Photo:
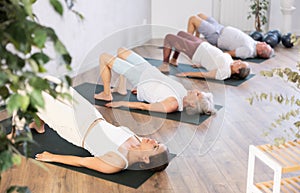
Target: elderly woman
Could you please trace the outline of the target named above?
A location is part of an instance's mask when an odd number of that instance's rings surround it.
[[[116,57],[109,54],[102,54],[100,57],[100,73],[103,81],[104,91],[94,95],[95,99],[110,101],[113,99],[110,86],[111,76],[111,70],[112,70],[123,76],[124,75],[135,88],[136,86],[137,96],[138,100],[143,102],[134,102],[122,101],[110,102],[105,106],[112,107],[118,107],[123,106],[136,109],[168,113],[176,111],[183,111],[185,107],[188,114],[196,114],[198,113],[211,114],[215,113],[212,94],[199,91],[198,89],[188,91],[178,82],[163,74],[155,67],[150,64],[142,57],[130,50],[121,47],[118,51],[118,56]],[[126,93],[126,89],[124,83],[116,90],[121,94]]]
[[[204,35],[205,39],[210,43],[215,46],[229,53],[232,57],[236,57],[244,59],[247,58],[261,57],[262,58],[270,58],[274,54],[274,50],[265,42],[261,42],[253,40],[249,35],[234,27],[230,26],[224,26],[218,23],[213,17],[209,17],[202,13],[190,17],[188,23],[188,27],[187,31],[191,34],[195,33],[198,38],[200,34]]]
[[[42,93],[45,103],[44,109],[39,109],[37,114],[41,120],[42,125],[34,122],[30,124],[30,127],[35,129],[40,133],[44,133],[44,123],[46,123],[58,133],[63,138],[73,144],[84,148],[91,153],[94,157],[82,157],[67,155],[59,155],[48,152],[44,152],[36,155],[36,160],[47,162],[55,162],[75,166],[89,168],[104,173],[115,173],[125,169],[150,169],[156,171],[163,171],[168,165],[168,149],[164,144],[160,144],[155,140],[148,138],[140,138],[127,128],[122,126],[117,127],[105,121],[103,117],[96,108],[72,88],[69,91],[72,97],[71,102],[60,99],[55,99],[46,92]],[[137,165],[141,168],[132,168],[133,165]]]
[[[215,79],[220,80],[224,80],[228,78],[245,79],[249,75],[250,71],[248,67],[248,63],[240,60],[233,60],[231,56],[227,53],[222,52],[219,48],[213,46],[207,42],[186,32],[180,31],[177,35],[171,34],[166,35],[164,40],[163,59],[163,64],[158,68],[163,72],[169,72],[169,64],[176,66],[178,65],[177,60],[179,53],[181,52],[185,53],[191,60],[195,67],[202,67],[208,70],[208,72],[185,72],[177,74],[179,76],[185,76],[203,78]],[[172,48],[175,48],[175,52],[171,60],[170,58]]]

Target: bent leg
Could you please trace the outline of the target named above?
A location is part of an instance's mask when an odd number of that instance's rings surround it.
[[[110,101],[113,99],[111,92],[110,84],[111,82],[111,69],[116,59],[114,56],[110,55],[105,53],[101,55],[99,60],[100,66],[100,75],[103,82],[104,91],[94,95],[94,98],[97,99],[101,100]]]
[[[192,35],[189,33],[183,31],[179,31],[177,35],[191,41],[203,43],[201,42],[205,41],[201,39]]]
[[[197,16],[191,16],[188,21],[187,32],[193,35],[195,34],[196,37],[199,37],[200,35],[200,31],[199,33],[198,29],[200,26],[203,20],[203,19]]]
[[[164,47],[167,48],[171,49],[173,47],[178,52],[182,52],[186,54],[191,60],[192,58],[194,53],[200,44],[201,42],[199,41],[195,42],[177,35],[169,34],[165,37],[164,43]],[[168,55],[164,55],[164,61],[167,61],[169,56]]]
[[[196,15],[198,16],[198,17],[204,20],[207,20],[209,17],[202,13],[200,13]]]
[[[137,65],[145,63],[148,63],[144,58],[131,50],[129,50],[125,48],[119,48],[118,51],[118,57],[122,59],[127,61],[128,62],[133,65]]]

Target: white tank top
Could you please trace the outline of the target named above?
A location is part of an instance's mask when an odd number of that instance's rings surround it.
[[[118,127],[115,126],[103,120],[104,121],[101,121],[91,129],[86,138],[84,142],[84,147],[89,151],[95,156],[101,156],[109,152],[113,152],[119,155],[125,162],[125,170],[128,166],[128,161],[126,157],[118,151],[119,147],[127,140],[135,134],[127,128],[122,126]]]
[[[104,121],[101,121],[92,128],[86,137],[84,148],[88,150],[93,156],[100,156],[110,152],[115,152],[125,161],[127,169],[128,161],[117,149],[128,139],[135,134],[125,127],[117,127],[106,122],[98,110],[89,102],[76,91],[72,88],[69,89],[73,100],[70,102],[63,100],[59,100],[55,99],[44,91],[42,94],[45,101],[45,105],[44,109],[39,109],[38,116],[64,139],[77,146],[82,146],[83,139],[90,125],[97,119],[101,118]]]

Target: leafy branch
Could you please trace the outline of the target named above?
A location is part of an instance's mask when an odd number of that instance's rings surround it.
[[[21,161],[20,154],[17,148],[21,147],[25,155],[27,155],[28,147],[28,143],[34,143],[30,130],[26,124],[34,120],[38,123],[37,109],[44,107],[44,100],[42,96],[42,92],[46,92],[55,98],[59,97],[68,99],[71,97],[68,93],[64,93],[61,88],[68,87],[71,83],[71,78],[67,75],[63,77],[60,84],[55,84],[41,77],[47,72],[45,66],[51,59],[45,52],[46,44],[53,45],[54,50],[59,59],[59,64],[64,66],[68,70],[72,70],[71,66],[72,58],[66,48],[53,29],[39,23],[36,16],[33,12],[32,6],[37,0],[0,0],[0,101],[4,104],[9,115],[16,114],[17,120],[25,123],[19,127],[17,124],[11,126],[18,129],[16,135],[12,135],[12,141],[7,138],[5,128],[1,126],[0,133],[0,183],[1,181],[1,174],[8,169]],[[56,13],[62,16],[64,12],[61,0],[48,0]],[[74,0],[65,0],[66,7],[82,19],[84,17],[78,12],[73,10]],[[31,192],[25,187],[19,187],[15,186],[8,190],[8,192],[16,191],[21,192]]]
[[[260,102],[264,102],[264,101],[272,103],[276,103],[282,105],[293,107],[293,109],[279,115],[278,114],[278,118],[273,121],[270,126],[262,135],[267,136],[275,129],[281,127],[284,122],[290,122],[292,118],[297,120],[293,122],[293,126],[288,129],[283,129],[284,133],[287,133],[287,137],[293,137],[295,139],[300,139],[300,121],[299,117],[300,109],[300,99],[293,95],[291,96],[284,95],[280,93],[275,94],[262,92],[261,94],[255,93],[250,97],[246,99],[250,105],[253,105],[254,101]],[[287,67],[285,68],[275,68],[271,70],[261,71],[260,74],[265,77],[271,78],[274,77],[278,77],[293,88],[296,92],[300,92],[300,62],[297,62],[296,69],[292,69]],[[275,145],[283,144],[287,139],[283,136],[274,138]],[[300,39],[293,35],[292,36],[292,41],[294,45],[300,45]],[[292,133],[292,136],[290,134],[288,133]]]

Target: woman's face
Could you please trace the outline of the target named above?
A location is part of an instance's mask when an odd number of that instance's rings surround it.
[[[142,138],[141,141],[140,145],[137,148],[136,146],[136,150],[138,150],[150,157],[151,156],[157,155],[157,154],[161,153],[167,149],[167,148],[164,144],[160,144],[160,143],[153,139],[147,138]]]

